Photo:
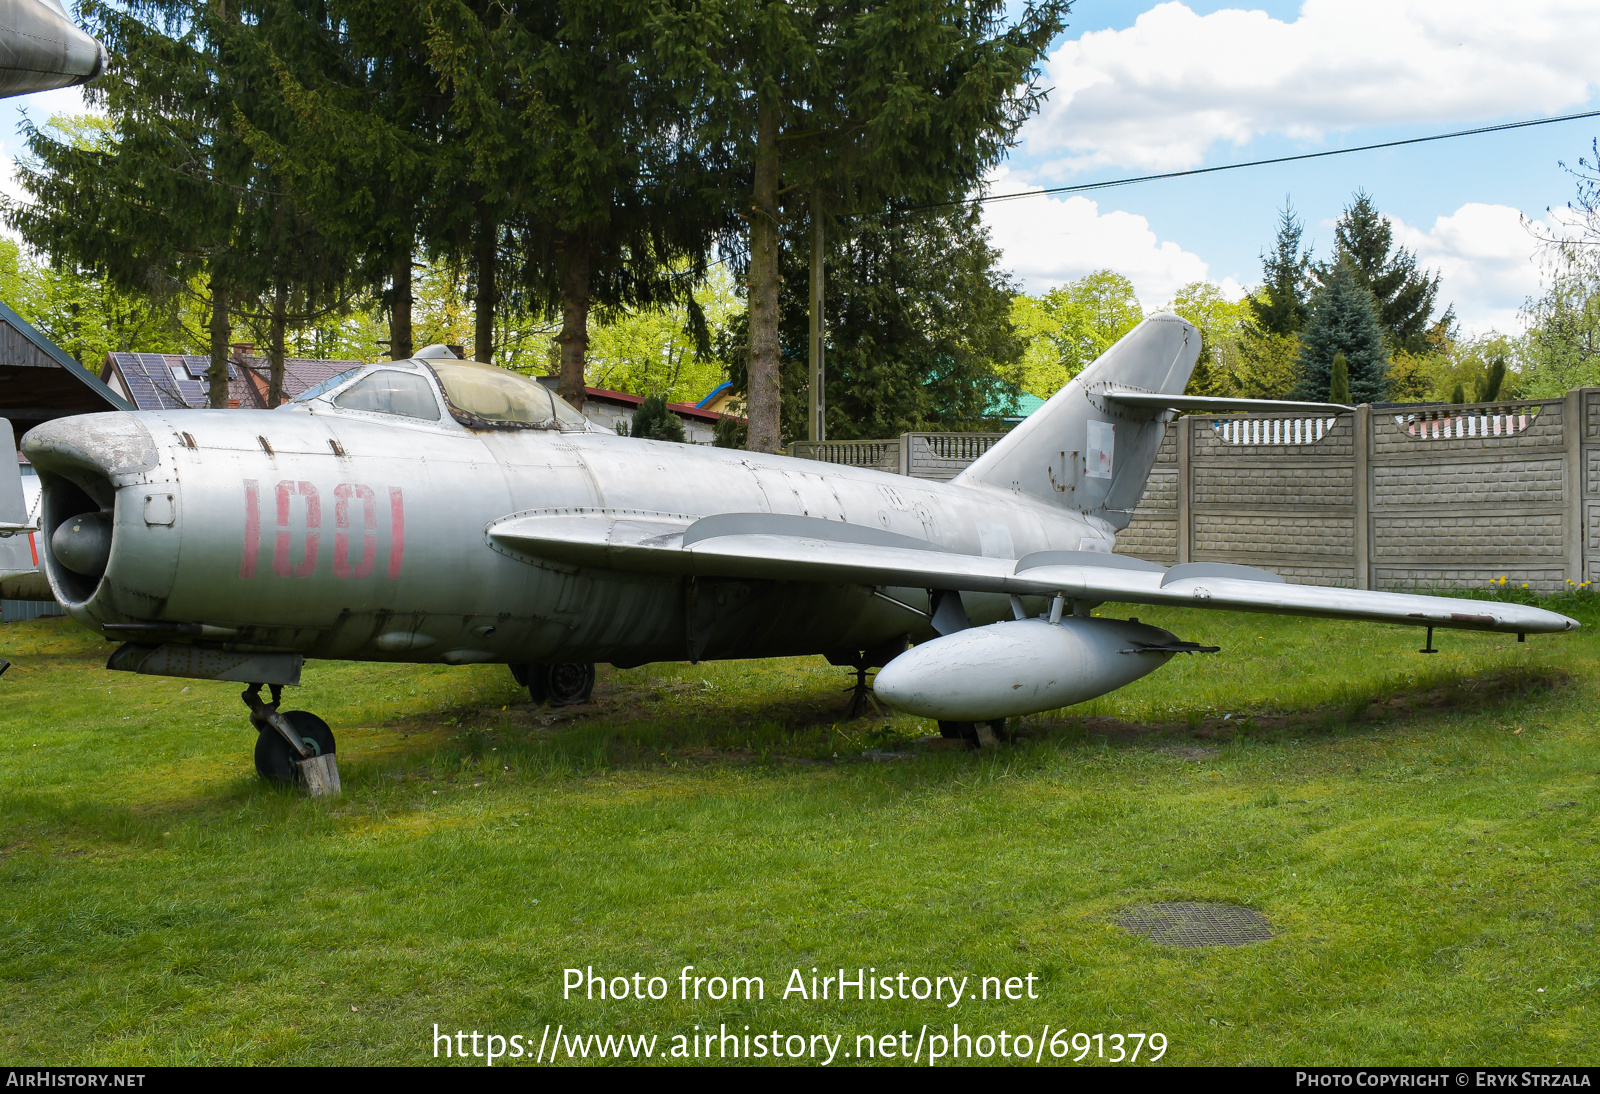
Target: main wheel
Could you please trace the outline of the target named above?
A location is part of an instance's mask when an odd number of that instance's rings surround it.
[[[548,667],[548,699],[552,706],[572,705],[585,702],[590,698],[596,679],[596,672],[594,663],[562,663]]]
[[[531,663],[513,667],[513,671],[522,670],[517,675],[518,682],[527,688],[532,702],[536,706],[545,704],[549,700],[550,694],[549,684],[551,665]]]
[[[255,765],[259,775],[266,781],[281,784],[294,784],[300,782],[300,771],[297,764],[302,758],[276,730],[269,727],[259,731],[254,753]],[[313,755],[333,754],[336,748],[334,736],[326,722],[314,714],[303,711],[287,711],[283,716]]]
[[[967,721],[939,721],[938,725],[942,737],[949,739],[958,739],[963,740],[976,747],[979,741],[976,722]]]

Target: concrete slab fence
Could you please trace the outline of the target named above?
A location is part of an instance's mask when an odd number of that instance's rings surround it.
[[[789,455],[829,462],[870,468],[935,481],[948,481],[957,475],[1003,437],[1005,433],[945,433],[924,432],[903,434],[892,439],[813,442],[795,442],[789,446]]]
[[[1501,576],[1546,593],[1583,580],[1600,580],[1600,388],[1571,390],[1564,398],[1455,406],[1361,407],[1353,414],[1324,417],[1265,415],[1185,416],[1170,426],[1143,498],[1118,540],[1118,551],[1169,565],[1194,561],[1229,561],[1267,568],[1295,582],[1377,589],[1479,586]],[[895,440],[796,444],[794,454],[947,481],[995,442],[1002,434],[907,434]]]

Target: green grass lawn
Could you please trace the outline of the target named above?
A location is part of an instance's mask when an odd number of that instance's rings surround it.
[[[14,661],[0,694],[0,1063],[431,1063],[434,1028],[539,1037],[547,1024],[575,1033],[659,1034],[658,1056],[695,1027],[844,1036],[836,1063],[856,1063],[857,1034],[1021,1032],[1164,1033],[1167,1063],[1594,1063],[1599,1040],[1600,798],[1600,617],[1574,636],[1515,638],[1440,632],[1438,656],[1419,656],[1420,631],[1144,607],[1136,615],[1224,652],[1178,660],[1137,684],[1084,706],[1022,721],[1017,743],[973,754],[914,746],[933,727],[908,716],[843,721],[848,673],[815,659],[601,670],[592,709],[532,709],[504,669],[311,663],[290,704],[321,713],[337,731],[344,797],[328,803],[258,784],[239,686],[132,676],[102,669],[109,646],[62,619],[0,626],[0,653]],[[1038,999],[941,1002],[781,998],[791,972],[843,968],[916,976],[1036,976]],[[1113,921],[1128,906],[1162,900],[1231,902],[1265,913],[1277,937],[1234,948],[1176,949],[1127,934]],[[592,966],[608,975],[662,975],[671,985],[665,1001],[562,999],[563,968]],[[765,978],[764,1001],[679,1000],[679,969]]]

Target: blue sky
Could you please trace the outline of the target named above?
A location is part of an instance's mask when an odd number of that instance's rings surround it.
[[[1309,0],[1299,4],[1078,0],[1067,31],[1053,47],[1041,85],[1054,88],[1045,109],[1025,125],[1019,145],[993,181],[996,192],[1235,162],[1600,108],[1600,3],[1583,0]],[[1278,210],[1290,195],[1318,254],[1327,254],[1332,222],[1357,188],[1365,188],[1395,223],[1396,234],[1444,277],[1442,293],[1470,331],[1518,329],[1517,310],[1539,286],[1539,247],[1521,218],[1543,223],[1571,197],[1574,185],[1558,163],[1586,155],[1600,128],[1596,119],[1486,136],[1123,188],[1068,199],[1034,198],[989,207],[985,215],[1013,273],[1035,291],[1107,266],[1129,275],[1147,307],[1159,306],[1184,282],[1205,276],[1236,293],[1260,280],[1260,254],[1272,241]],[[82,109],[77,90],[0,100],[0,167],[23,150],[17,127],[23,110],[41,124],[54,112]]]
[[[1021,142],[994,185],[997,191],[1085,182],[1360,144],[1600,107],[1600,5],[1572,0],[1525,0],[1516,6],[1467,0],[1310,0],[1303,4],[1137,3],[1120,0],[1078,0],[1067,34],[1054,46],[1042,85],[1055,88],[1045,109],[1024,127]],[[1547,220],[1547,207],[1564,207],[1574,188],[1558,161],[1574,163],[1600,131],[1595,120],[1092,193],[1074,202],[1035,198],[991,207],[987,217],[1010,265],[1028,288],[1039,289],[1105,265],[1130,275],[1148,307],[1166,300],[1177,285],[1202,275],[1236,290],[1260,280],[1260,252],[1271,243],[1278,210],[1290,195],[1318,252],[1327,254],[1333,221],[1358,187],[1370,192],[1404,241],[1444,275],[1443,293],[1470,330],[1517,329],[1516,311],[1540,283],[1537,241],[1520,219]]]

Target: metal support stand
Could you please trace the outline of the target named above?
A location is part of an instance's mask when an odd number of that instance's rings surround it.
[[[867,681],[867,667],[857,665],[854,670],[856,674],[856,680],[850,689],[852,693],[846,719],[853,720],[866,716],[870,709],[883,713],[878,708],[876,700]]]
[[[1425,647],[1417,652],[1425,654],[1435,654],[1439,652],[1433,645],[1433,633],[1434,627],[1427,627],[1427,638]]]

